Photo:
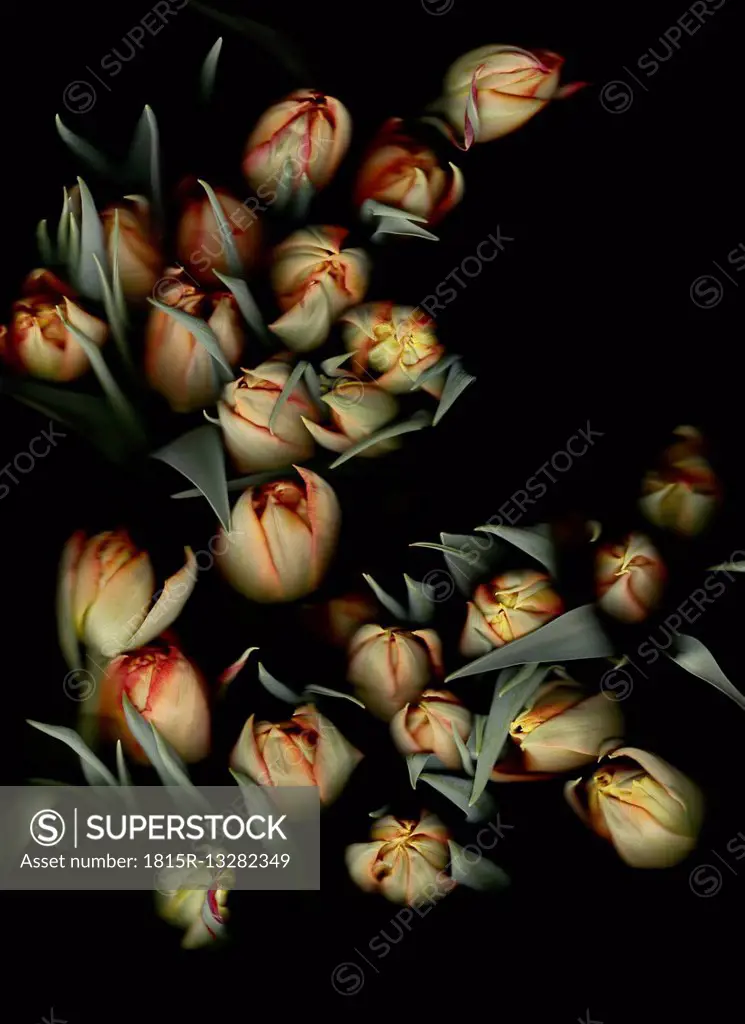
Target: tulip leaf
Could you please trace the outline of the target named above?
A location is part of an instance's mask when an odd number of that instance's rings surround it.
[[[36,233],[37,245],[39,252],[42,265],[47,266],[53,265],[56,261],[55,252],[50,239],[47,220],[43,219],[38,224]]]
[[[407,766],[411,785],[414,790],[422,773],[426,767],[434,767],[440,764],[439,760],[433,755],[429,753],[417,753],[406,756]]]
[[[478,756],[470,803],[476,803],[483,793],[490,778],[491,772],[498,760],[508,736],[511,723],[538,689],[548,671],[547,666],[537,670],[532,664],[527,673],[521,668],[507,668],[500,673],[495,687],[489,714],[485,724],[482,742]]]
[[[117,770],[120,786],[132,786],[131,777],[128,770],[124,756],[122,744],[121,740],[117,740],[116,749],[116,756]]]
[[[61,307],[57,307],[57,312],[63,325],[72,333],[84,351],[112,409],[133,443],[139,446],[146,441],[142,425],[134,409],[122,391],[105,362],[99,347],[80,330],[66,319]]]
[[[274,435],[274,428],[281,410],[289,399],[305,373],[306,368],[309,364],[301,359],[290,374],[280,394],[276,400],[268,421],[268,427],[270,435]]]
[[[436,363],[422,372],[415,380],[410,390],[413,391],[420,390],[425,384],[442,375],[452,366],[460,361],[460,356],[452,354],[442,358]]]
[[[601,625],[594,603],[588,604],[569,611],[535,630],[496,649],[476,659],[447,677],[446,682],[531,662],[558,662],[604,658],[614,654],[613,644]]]
[[[433,618],[435,601],[436,587],[423,581],[417,581],[406,574],[404,574],[408,598],[408,618],[417,624],[424,625],[430,622]]]
[[[713,686],[736,703],[741,709],[745,709],[745,697],[729,680],[725,675],[709,650],[701,641],[691,636],[678,634],[675,646],[675,653],[667,656],[683,669]]]
[[[115,169],[106,156],[89,143],[68,129],[63,123],[59,115],[55,115],[55,122],[58,133],[62,140],[75,155],[79,157],[93,169],[104,177],[117,177]]]
[[[69,234],[67,252],[67,264],[69,277],[73,284],[77,287],[77,275],[79,267],[81,246],[81,242],[80,227],[74,212],[71,207],[68,213],[68,232]]]
[[[736,572],[745,572],[745,561],[739,562],[729,561],[731,562],[726,562],[710,567],[709,571]]]
[[[99,275],[105,310],[117,348],[124,364],[131,372],[133,365],[126,338],[126,330],[120,317],[119,312],[111,286],[108,281],[104,270],[97,256],[94,254],[93,258],[96,269]]]
[[[122,706],[126,722],[132,734],[142,748],[165,786],[174,787],[189,791],[192,801],[201,806],[206,806],[204,799],[198,792],[191,781],[183,761],[152,724],[145,719],[132,703],[127,693],[122,692]]]
[[[315,694],[345,699],[366,710],[366,708],[363,702],[354,696],[350,694],[335,690],[322,686],[313,684],[306,687],[304,693]]]
[[[223,352],[216,335],[204,320],[182,310],[169,306],[157,299],[151,297],[147,300],[156,308],[169,316],[185,327],[193,336],[208,352],[218,367],[220,383],[226,383],[233,380],[235,375],[233,370]]]
[[[466,774],[472,776],[474,775],[474,769],[472,759],[465,743],[458,730],[453,727],[452,735],[460,756],[463,769]]]
[[[226,688],[239,675],[252,652],[260,650],[258,646],[255,646],[247,648],[240,657],[219,675],[218,681],[221,687]]]
[[[413,214],[399,208],[387,205],[373,199],[367,199],[362,204],[360,208],[360,213],[363,220],[371,220],[377,217],[386,217],[411,221],[421,223],[427,223],[428,219],[426,216]]]
[[[394,598],[390,595],[381,587],[376,582],[369,574],[363,573],[362,576],[373,591],[375,595],[384,608],[400,621],[406,621],[409,617],[406,609]]]
[[[316,193],[316,189],[307,174],[303,173],[295,184],[288,211],[291,217],[300,222],[304,222],[307,218],[311,204]]]
[[[226,532],[230,532],[230,510],[223,449],[219,430],[212,426],[205,424],[183,435],[164,447],[153,453],[150,457],[163,461],[195,484],[199,491],[208,501]]]
[[[273,470],[251,475],[227,482],[227,490],[231,493],[244,491],[249,487],[254,486],[290,475],[294,473],[294,467],[290,465],[277,470]],[[202,492],[198,489],[188,489],[171,495],[171,499],[181,499],[202,497]]]
[[[436,426],[470,384],[475,383],[476,377],[466,372],[458,362],[449,368],[445,384],[434,418],[432,426]]]
[[[243,278],[244,268],[240,257],[236,248],[233,234],[225,213],[212,187],[204,180],[198,179],[199,183],[206,192],[222,239],[230,276],[239,279]]]
[[[367,813],[370,818],[377,819],[385,816],[389,809],[390,805],[388,804],[384,804],[379,808],[375,810]]]
[[[544,524],[533,527],[523,528],[488,524],[474,528],[474,531],[495,535],[513,545],[543,565],[552,576],[556,576],[558,570],[554,547],[550,534],[550,528]]]
[[[116,311],[117,319],[125,336],[128,322],[126,299],[124,294],[119,264],[120,258],[119,248],[120,242],[120,220],[119,211],[117,207],[114,212],[112,271],[113,304]],[[131,356],[125,342],[123,346],[126,350],[126,358],[131,364]]]
[[[101,280],[95,264],[97,258],[102,267],[108,265],[103,227],[90,191],[82,178],[78,177],[81,205],[81,237],[80,256],[76,276],[76,285],[83,295],[99,302],[103,295]]]
[[[337,371],[339,371],[341,366],[353,356],[351,351],[346,353],[325,359],[321,364],[321,371],[328,376],[333,376],[338,375]],[[346,371],[342,371],[343,376]]]
[[[219,37],[211,48],[202,66],[200,81],[201,92],[203,101],[208,102],[211,98],[214,92],[217,69],[220,55],[223,43],[223,38]]]
[[[296,705],[301,702],[301,697],[267,671],[260,661],[258,664],[258,672],[259,680],[263,687],[274,697],[286,703]]]
[[[472,804],[469,800],[472,788],[472,782],[455,776],[433,774],[426,772],[421,774],[420,779],[447,798],[464,812],[467,821],[472,823],[484,820],[493,814],[495,805],[493,800],[489,794],[484,792],[477,801]]]
[[[240,277],[232,276],[213,270],[214,275],[225,285],[232,294],[245,321],[259,339],[266,345],[274,344],[268,332],[260,310],[246,282]]]
[[[408,433],[420,430],[431,425],[432,420],[430,415],[423,410],[413,416],[410,420],[388,426],[354,444],[333,462],[329,468],[334,469],[371,447],[383,441],[389,440]]]
[[[415,237],[433,241],[440,241],[437,236],[407,218],[382,217],[377,223],[375,231],[371,237],[371,242],[379,242],[388,236],[402,236]]]
[[[453,535],[441,533],[441,543],[421,542],[410,544],[411,547],[421,547],[441,551],[444,556],[447,570],[460,591],[466,596],[470,597],[479,579],[488,573],[490,564],[482,557],[483,543],[480,539],[465,535]]]
[[[57,259],[59,263],[66,264],[68,257],[69,231],[69,196],[66,188],[63,188],[63,202],[62,209],[57,229]]]
[[[306,362],[304,375],[305,383],[311,398],[319,412],[323,412],[325,408],[322,398],[322,388],[320,379],[315,369],[311,364]]]
[[[151,107],[146,105],[136,127],[129,153],[127,171],[129,176],[148,192],[151,199],[156,222],[161,225],[163,221],[163,205],[161,179],[159,130],[156,117]]]
[[[476,714],[473,717],[473,726],[467,742],[467,748],[472,758],[477,759],[482,749],[486,723],[488,720],[488,715]]]
[[[67,727],[49,725],[30,720],[26,722],[36,729],[64,743],[74,751],[80,759],[83,771],[89,784],[114,786],[118,784],[110,771],[90,749],[75,731]],[[90,781],[95,778],[95,782]]]
[[[477,862],[466,859],[464,849],[452,840],[447,840],[450,853],[450,875],[459,884],[479,892],[496,891],[504,889],[510,885],[510,879],[506,872],[481,853]]]

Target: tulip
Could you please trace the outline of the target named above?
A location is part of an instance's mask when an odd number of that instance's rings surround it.
[[[468,615],[460,643],[460,652],[465,657],[474,658],[531,632],[557,616],[563,611],[563,601],[553,588],[549,575],[531,570],[519,570],[506,573],[477,588],[472,601],[468,603]]]
[[[389,301],[367,303],[350,311],[342,318],[344,323],[344,341],[347,351],[355,353],[350,367],[356,375],[374,380],[380,387],[394,395],[410,391],[424,371],[429,369],[439,361],[445,350],[436,338],[434,321],[414,308],[396,305]],[[422,388],[439,398],[442,388],[442,377],[426,382]]]
[[[450,123],[464,138],[464,150],[473,143],[493,141],[519,128],[547,105],[550,100],[570,95],[579,89],[583,82],[559,88],[559,79],[564,57],[542,49],[532,51],[505,45],[486,45],[464,55],[451,66],[445,78],[443,96],[438,107]]]
[[[295,467],[303,480],[301,484],[286,479],[248,488],[240,497],[232,513],[232,534],[241,540],[225,546],[225,551],[215,555],[228,582],[243,595],[253,600],[268,603],[292,601],[308,595],[319,586],[334,553],[339,532],[341,512],[338,500],[330,485],[312,471]]]
[[[195,949],[208,945],[217,939],[228,917],[227,904],[229,889],[207,888],[213,883],[214,869],[204,866],[201,870],[189,868],[189,882],[202,887],[195,889],[176,888],[167,892],[156,890],[155,900],[158,914],[166,922],[185,931],[181,945],[183,949]]]
[[[391,720],[391,735],[396,746],[403,755],[422,753],[434,754],[446,767],[460,770],[462,766],[460,748],[454,736],[459,735],[464,745],[471,732],[472,724],[472,713],[452,694],[446,691],[425,690],[415,703],[406,704]]]
[[[210,746],[210,720],[205,681],[196,667],[172,644],[144,646],[133,652],[120,655],[110,662],[101,683],[99,711],[106,729],[113,738],[120,739],[132,757],[142,763],[149,763],[147,756],[132,735],[126,722],[123,706],[123,693],[127,695],[133,705],[156,729],[187,763],[198,761],[208,754]]]
[[[178,227],[177,238],[177,251],[179,260],[187,267],[189,274],[207,287],[219,287],[221,283],[212,271],[230,275],[231,269],[227,253],[225,239],[208,197],[200,187],[186,202]],[[261,240],[260,224],[254,212],[224,189],[214,189],[215,193],[226,220],[238,258],[244,270],[250,270],[257,263]]]
[[[275,251],[272,282],[280,307],[286,312],[269,327],[292,351],[303,352],[317,348],[325,341],[333,324],[345,310],[361,301],[367,288],[369,273],[369,259],[363,249],[342,249],[343,242],[349,233],[346,229],[326,226],[304,228],[290,235]]]
[[[310,606],[304,609],[304,617],[308,628],[330,645],[347,649],[352,637],[362,625],[371,622],[377,617],[379,610],[377,602],[367,594],[349,593],[314,606]]]
[[[196,580],[196,559],[190,548],[185,548],[186,564],[167,580],[153,605],[156,579],[148,553],[137,548],[125,530],[101,532],[90,539],[80,530],[65,544],[60,569],[58,592],[58,613],[61,645],[66,654],[73,638],[110,658],[148,643],[175,621],[193,590]]]
[[[441,641],[433,630],[419,630],[412,632],[397,628],[385,629],[377,624],[361,626],[350,642],[347,680],[354,685],[357,696],[371,713],[386,722],[408,703],[417,700],[428,685],[442,676],[443,671]]]
[[[334,725],[310,704],[298,708],[290,720],[283,723],[255,722],[255,716],[251,715],[244,727],[231,756],[231,767],[246,775],[259,785],[276,786],[318,786],[321,803],[328,805],[338,798],[363,755],[350,744]]]
[[[660,470],[647,473],[643,485],[643,496],[640,502],[641,509],[646,518],[657,527],[670,529],[681,535],[689,537],[697,535],[708,525],[721,499],[721,489],[715,473],[703,454],[704,448],[702,435],[693,427],[681,426],[673,433],[678,440],[666,450]]]
[[[666,577],[666,569],[658,553],[646,536],[633,532],[621,543],[604,545],[598,550],[596,560],[596,582],[599,606],[607,613],[623,622],[639,622],[644,620],[660,601]]]
[[[220,392],[215,373],[214,360],[206,348],[188,328],[164,311],[154,308],[150,314],[145,336],[145,374],[150,386],[165,398],[173,411],[183,413],[196,411],[216,401]],[[164,304],[206,321],[216,338],[227,361],[234,366],[238,363],[245,344],[245,334],[235,298],[228,292],[206,294],[184,280],[182,269],[168,270],[158,297]]]
[[[245,177],[261,198],[267,198],[263,191],[265,184],[272,183],[277,190],[281,204],[289,192],[296,191],[306,180],[316,189],[322,189],[330,182],[348,148],[351,135],[351,118],[345,107],[337,99],[309,89],[299,89],[271,108],[260,118],[248,141],[243,161],[243,170]]]
[[[39,269],[32,272],[25,280],[22,290],[23,297],[14,303],[12,320],[9,328],[0,327],[0,358],[18,372],[53,381],[66,382],[81,377],[90,367],[89,360],[72,331],[65,327],[57,311],[60,306],[65,319],[100,348],[108,335],[108,324],[86,312],[73,300],[75,292],[48,270]]]
[[[565,793],[570,804],[583,821],[599,835],[612,843],[620,857],[632,868],[662,868],[675,866],[694,849],[703,820],[704,802],[700,790],[688,777],[656,755],[631,747],[620,747],[606,753],[588,777],[566,784]]]
[[[421,899],[429,899],[436,893],[446,894],[457,884],[445,871],[450,861],[448,829],[433,815],[425,810],[418,821],[398,819],[392,816],[386,816],[376,821],[372,827],[369,842],[353,844],[346,848],[345,861],[351,878],[364,892],[378,893],[392,902],[404,905],[414,905]]]
[[[537,691],[527,707],[510,724],[507,750],[493,770],[491,778],[496,781],[528,781],[532,779],[549,778],[555,774],[574,769],[596,760],[602,748],[611,740],[617,740],[623,733],[623,718],[617,701],[611,700],[601,693],[588,696],[579,684],[558,673]]]
[[[464,188],[463,177],[459,169],[450,162],[444,170],[434,151],[402,131],[403,120],[399,118],[391,118],[384,125],[365,158],[357,180],[354,203],[361,206],[368,198],[414,215],[426,218],[430,225],[437,223],[462,199]]]
[[[375,385],[348,378],[342,378],[336,381],[332,389],[321,400],[329,407],[334,430],[302,418],[305,426],[316,442],[323,447],[338,453],[346,451],[356,443],[372,435],[394,419],[398,412],[398,403],[394,397]],[[360,453],[365,456],[376,456],[384,454],[399,446],[396,438],[374,444]]]
[[[110,260],[113,266],[114,258],[118,256],[119,277],[125,297],[133,302],[142,302],[151,294],[163,268],[163,259],[153,231],[149,202],[142,196],[128,196],[119,203],[107,207],[101,215]],[[118,219],[119,229],[119,242],[115,253],[115,225]]]
[[[291,368],[285,360],[277,358],[266,361],[252,370],[244,370],[243,375],[226,386],[218,406],[218,414],[227,449],[237,469],[244,474],[277,469],[308,460],[314,453],[314,442],[307,425],[318,418],[319,414],[303,384],[298,383],[280,410],[270,434],[269,420],[291,373]]]

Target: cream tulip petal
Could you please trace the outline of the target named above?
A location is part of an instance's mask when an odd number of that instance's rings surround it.
[[[403,905],[408,902],[409,879],[409,851],[401,848],[390,847],[385,852],[385,864],[389,869],[389,873],[382,877],[379,884],[382,895],[391,902]]]
[[[248,488],[241,496],[234,507],[231,517],[231,534],[227,535],[221,530],[221,537],[231,540],[224,550],[217,553],[215,557],[227,581],[240,593],[252,600],[270,602],[283,600],[281,582],[267,545],[264,531],[253,507],[254,488]]]
[[[130,650],[148,643],[172,625],[183,609],[195,586],[198,571],[196,558],[191,548],[185,547],[186,562],[183,567],[166,580],[162,591],[156,602],[123,650]]]
[[[426,646],[435,674],[440,675],[443,670],[442,644],[438,635],[434,630],[428,629],[414,630],[412,635],[422,640]]]
[[[601,797],[600,804],[603,816],[611,835],[612,842],[620,857],[630,866],[636,868],[662,868],[671,867],[680,862],[695,846],[695,840],[673,834],[659,825],[649,813],[643,809],[608,798]]]
[[[333,489],[325,480],[315,473],[296,465],[295,468],[305,483],[312,536],[311,557],[311,581],[314,589],[318,586],[330,563],[336,549],[341,523],[341,508],[337,497]]]
[[[270,498],[261,519],[267,546],[280,581],[282,600],[290,601],[306,595],[312,590],[312,537],[310,529],[295,511]]]
[[[294,461],[299,461],[310,457],[313,452],[313,440],[306,432],[307,444],[294,444],[284,438],[279,431],[273,436],[265,426],[258,426],[235,413],[222,401],[218,405],[218,416],[223,433],[226,447],[238,471],[244,473],[251,473],[283,468]]]
[[[343,434],[338,433],[320,425],[313,423],[303,417],[302,421],[315,442],[325,449],[338,453],[342,453],[352,446],[353,441]]]
[[[503,645],[490,628],[485,618],[473,602],[468,602],[468,613],[466,623],[462,632],[459,647],[460,654],[469,659],[474,659],[490,652],[493,648]]]
[[[131,642],[146,619],[155,588],[155,577],[149,557],[144,551],[129,560],[108,580],[88,610],[83,627],[83,637],[86,644],[108,657],[113,657],[123,651],[141,645]]]
[[[580,778],[566,783],[564,787],[564,795],[570,806],[587,827],[592,827],[591,819],[578,795],[578,788],[584,786],[584,779]]]
[[[246,775],[259,785],[270,785],[270,780],[266,769],[266,765],[256,742],[255,731],[255,716],[253,713],[246,722],[230,756],[230,767]]]
[[[433,886],[444,894],[452,888],[452,883],[442,875],[444,864],[440,867],[434,866],[427,857],[410,843],[407,849],[407,876],[406,899],[407,905],[414,905],[419,899],[431,898]],[[445,864],[448,860],[447,846],[445,847]],[[442,844],[436,844],[442,849]]]
[[[350,877],[360,888],[367,892],[376,892],[379,887],[379,883],[372,873],[379,853],[385,844],[382,840],[352,844],[345,849],[345,861]]]
[[[70,670],[79,669],[82,665],[73,609],[73,597],[75,589],[75,575],[80,558],[86,543],[86,534],[82,531],[77,531],[65,544],[61,558],[58,576],[57,605],[57,615],[58,635],[61,651]]]
[[[319,791],[321,802],[327,805],[336,800],[346,785],[354,769],[361,760],[363,756],[328,719],[318,714],[317,725],[320,736],[316,749],[315,766],[315,776]]]
[[[663,786],[669,793],[688,813],[694,823],[700,823],[703,817],[704,803],[701,791],[697,785],[683,773],[658,756],[638,748],[630,747],[620,747],[608,755],[611,759],[627,756],[641,766],[649,775]]]

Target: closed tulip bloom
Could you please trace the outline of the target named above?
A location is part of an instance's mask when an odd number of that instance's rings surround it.
[[[345,348],[354,355],[349,365],[354,374],[364,377],[372,377],[379,387],[393,394],[400,394],[410,391],[424,371],[434,366],[441,358],[445,350],[436,337],[434,320],[412,307],[400,306],[388,301],[363,304],[343,316]],[[423,385],[423,389],[439,398],[442,389],[442,378],[436,378]]]
[[[302,418],[305,426],[312,437],[322,447],[338,453],[346,451],[356,443],[371,436],[393,420],[398,412],[398,403],[394,397],[374,384],[365,383],[356,379],[342,378],[333,387],[321,400],[329,407],[333,429]],[[373,445],[359,454],[369,457],[383,455],[399,446],[397,437]]]
[[[624,723],[618,702],[607,698],[603,693],[588,695],[579,684],[565,677],[557,677],[544,684],[536,693],[527,707],[510,724],[507,748],[491,774],[494,781],[525,781],[550,777],[555,774],[574,769],[597,760],[601,750],[611,740],[618,740],[623,734]]]
[[[391,902],[403,905],[414,905],[422,898],[430,899],[433,892],[448,893],[457,883],[445,872],[450,860],[448,841],[450,837],[447,828],[433,815],[424,810],[419,820],[405,820],[386,815],[372,825],[369,842],[351,844],[346,850],[345,859],[351,879],[365,892],[380,894]]]
[[[197,411],[215,402],[220,392],[212,356],[188,328],[160,309],[154,308],[150,313],[145,336],[145,372],[149,385],[165,398],[173,411],[183,413]],[[206,294],[184,280],[183,271],[175,269],[168,272],[158,296],[161,302],[205,321],[213,332],[227,361],[234,366],[238,364],[245,344],[245,334],[235,298],[228,292]]]
[[[210,746],[210,719],[205,682],[196,667],[172,644],[151,645],[116,657],[109,664],[101,684],[99,711],[103,725],[113,739],[120,739],[131,756],[142,763],[149,763],[146,755],[130,731],[124,715],[123,696],[125,692],[133,705],[156,729],[187,763],[198,761],[208,754]]]
[[[434,754],[447,768],[462,769],[462,761],[458,743],[454,736],[459,735],[464,745],[470,734],[473,720],[471,713],[454,695],[446,691],[425,690],[416,702],[407,704],[395,714],[391,722],[391,734],[397,749],[406,756],[421,753]]]
[[[565,792],[570,804],[583,821],[599,835],[612,843],[620,857],[632,868],[667,868],[679,863],[694,849],[703,820],[704,802],[699,788],[684,774],[654,754],[632,747],[620,747],[606,754],[588,776],[567,784]]]
[[[190,595],[196,582],[196,560],[191,550],[186,548],[186,565],[167,580],[155,602],[156,578],[148,553],[139,549],[124,530],[102,532],[89,539],[81,530],[71,537],[64,549],[60,568],[58,592],[58,612],[60,635],[64,651],[69,642],[65,638],[71,634],[87,646],[110,657],[148,643],[174,622]]]
[[[348,679],[353,685],[358,697],[372,714],[388,722],[405,705],[418,699],[425,688],[440,678],[443,672],[441,641],[433,630],[408,631],[396,628],[387,629],[373,624],[362,626],[352,638],[349,649]]]
[[[446,76],[439,108],[456,131],[464,140],[463,148],[468,149],[470,144],[495,140],[519,128],[540,111],[553,99],[568,96],[581,87],[581,82],[560,88],[559,80],[564,58],[547,50],[527,50],[507,45],[486,45],[464,55],[452,65]]]
[[[108,207],[100,213],[105,235],[109,258],[113,266],[114,257],[118,254],[118,270],[123,292],[127,299],[135,303],[144,301],[151,293],[160,276],[164,261],[153,228],[150,205],[143,196],[128,196],[118,203]],[[119,226],[119,243],[115,254],[115,227],[117,219]]]
[[[231,756],[231,767],[246,775],[259,785],[276,786],[318,786],[321,803],[328,805],[338,798],[362,756],[331,722],[317,711],[313,705],[305,705],[298,708],[290,720],[282,723],[256,722],[254,714],[247,720]]]
[[[296,467],[303,481],[282,480],[248,488],[241,496],[232,513],[231,542],[215,556],[228,582],[243,595],[255,601],[268,603],[292,601],[308,595],[320,585],[336,548],[341,518],[339,502],[331,486],[312,471]]]
[[[22,290],[23,297],[13,304],[10,327],[0,327],[0,358],[16,372],[47,380],[65,382],[77,379],[90,369],[89,360],[75,336],[63,323],[57,311],[59,306],[65,319],[99,347],[103,345],[109,331],[107,323],[88,313],[76,302],[74,290],[48,270],[39,269],[32,272],[25,280]]]
[[[243,170],[245,177],[261,198],[266,198],[267,187],[277,194],[281,203],[307,180],[317,191],[329,184],[348,148],[352,125],[349,113],[337,99],[309,89],[299,89],[269,109],[260,119],[249,138],[243,160]]]
[[[325,341],[334,323],[345,310],[361,301],[367,288],[369,275],[369,259],[364,250],[358,248],[344,249],[343,244],[349,233],[345,228],[324,226],[304,228],[290,235],[275,251],[272,273],[272,282],[280,307],[286,312],[269,327],[292,351],[304,352],[317,348]]]
[[[430,225],[437,223],[462,199],[464,189],[463,176],[457,167],[450,162],[444,168],[434,151],[402,130],[403,121],[399,118],[391,118],[384,125],[365,158],[357,180],[355,192],[355,203],[360,206],[369,199],[400,209],[413,215],[427,218]]]
[[[191,276],[207,287],[221,287],[221,282],[213,272],[230,275],[231,271],[224,237],[207,195],[200,187],[195,187],[186,201],[178,227],[176,244],[179,261],[183,263]],[[214,189],[215,193],[228,225],[237,255],[244,271],[250,270],[257,264],[261,242],[261,231],[259,222],[254,212],[224,189]]]
[[[646,536],[633,532],[620,543],[604,545],[598,550],[596,560],[596,583],[599,606],[611,616],[623,622],[641,622],[659,605],[667,575],[665,567],[658,553]]]
[[[477,588],[472,601],[468,603],[468,617],[461,637],[460,652],[465,657],[476,657],[530,633],[562,613],[564,607],[562,599],[553,588],[550,577],[544,573],[533,570],[516,570],[504,574]]]
[[[660,469],[647,473],[643,485],[643,496],[639,505],[647,519],[657,527],[669,529],[683,536],[690,537],[697,535],[708,525],[721,499],[721,486],[711,466],[704,456],[704,447],[702,435],[694,427],[682,426],[675,431],[676,442],[666,450]]]
[[[291,373],[291,366],[284,359],[271,359],[251,370],[244,370],[243,375],[226,386],[217,408],[226,447],[237,469],[244,473],[267,471],[306,461],[313,456],[315,445],[307,425],[320,417],[303,383],[298,383],[280,410],[273,427],[273,433],[269,429],[269,419]]]
[[[189,868],[187,882],[201,887],[196,889],[180,889],[180,875],[186,876],[187,871],[173,872],[173,888],[166,891],[156,890],[155,897],[156,909],[159,917],[168,923],[184,931],[181,947],[185,949],[194,949],[208,946],[222,935],[223,928],[228,918],[227,902],[229,890],[210,888],[214,883],[214,869],[206,865],[200,869]],[[170,885],[169,874],[165,879]]]

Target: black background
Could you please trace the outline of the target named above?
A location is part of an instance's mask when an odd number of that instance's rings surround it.
[[[353,223],[348,191],[358,154],[385,117],[416,115],[434,97],[448,64],[465,51],[491,41],[546,47],[567,56],[564,80],[585,79],[591,85],[566,103],[555,103],[512,137],[450,156],[465,170],[467,198],[440,228],[441,243],[379,248],[370,297],[418,303],[495,228],[515,240],[438,318],[444,344],[463,355],[478,380],[437,429],[410,437],[401,454],[339,475],[337,487],[346,516],[340,554],[326,593],[357,585],[362,570],[395,588],[403,570],[421,574],[438,562],[407,545],[483,523],[587,421],[604,435],[535,508],[535,522],[576,514],[598,519],[610,530],[634,527],[639,480],[674,425],[687,421],[704,429],[728,499],[714,532],[694,543],[663,548],[674,576],[665,613],[702,581],[707,566],[745,545],[741,474],[740,279],[726,257],[743,239],[739,115],[741,53],[735,0],[729,0],[648,79],[636,63],[686,10],[681,4],[494,4],[462,0],[438,17],[414,0],[361,4],[247,5],[223,5],[275,27],[294,40],[314,86],[342,98],[355,120],[355,138],[344,170],[317,209],[318,222]],[[700,899],[688,887],[691,867],[710,861],[745,824],[740,783],[744,725],[736,706],[677,669],[657,670],[627,701],[629,739],[661,754],[696,778],[708,794],[709,818],[699,849],[685,865],[663,874],[630,871],[570,815],[557,782],[498,791],[502,820],[512,826],[497,852],[515,882],[508,896],[494,901],[460,890],[419,921],[385,959],[367,967],[357,954],[390,923],[396,909],[355,891],[343,870],[343,846],[365,836],[367,812],[408,789],[402,766],[384,752],[366,760],[324,826],[324,884],[320,894],[240,894],[232,901],[235,943],[225,952],[179,953],[177,934],[151,916],[147,895],[4,895],[4,923],[13,948],[5,969],[21,993],[14,1019],[38,1022],[51,1008],[70,1024],[138,1016],[159,1019],[241,1018],[254,1012],[303,1013],[328,1002],[334,1012],[418,1015],[432,1003],[460,1015],[573,1021],[586,1013],[603,1022],[652,1017],[696,1018],[695,994],[717,1007],[730,996],[745,878],[730,854],[719,895]],[[190,171],[242,194],[241,145],[263,108],[298,84],[262,49],[226,30],[218,108],[205,118],[197,106],[195,84],[200,61],[221,30],[194,9],[185,9],[98,93],[92,110],[74,114],[63,105],[68,82],[86,80],[148,9],[128,1],[104,7],[11,5],[3,14],[3,318],[26,272],[35,265],[34,228],[41,216],[56,218],[63,186],[82,172],[102,202],[114,197],[68,153],[53,129],[55,112],[75,131],[122,155],[143,103],[152,103],[162,128],[169,188]],[[158,464],[131,474],[112,470],[70,435],[2,500],[4,780],[20,782],[33,772],[75,779],[75,761],[23,725],[25,717],[72,723],[54,629],[53,594],[58,551],[73,529],[129,524],[166,570],[175,566],[182,543],[202,548],[215,529],[206,504],[169,500],[182,481]],[[178,627],[185,647],[212,677],[252,643],[280,678],[342,686],[341,664],[301,640],[294,615],[253,609],[206,572]],[[741,585],[735,582],[691,631],[711,646],[728,676],[739,684],[738,627],[743,608]],[[1,401],[0,464],[11,462],[47,422],[5,398]],[[250,676],[217,724],[219,742],[227,746],[256,702]],[[335,718],[367,750],[383,751],[382,737],[348,705]],[[346,998],[331,987],[332,970],[346,960],[364,968],[364,988]],[[696,307],[691,284],[707,272],[717,274],[724,289],[716,308]],[[441,607],[446,639],[457,633],[461,611],[455,599]],[[633,87],[631,106],[614,114],[620,91],[602,92],[615,79]],[[576,552],[570,584],[579,596],[590,569]],[[456,826],[459,814],[431,801]],[[209,777],[221,780],[218,756]]]

